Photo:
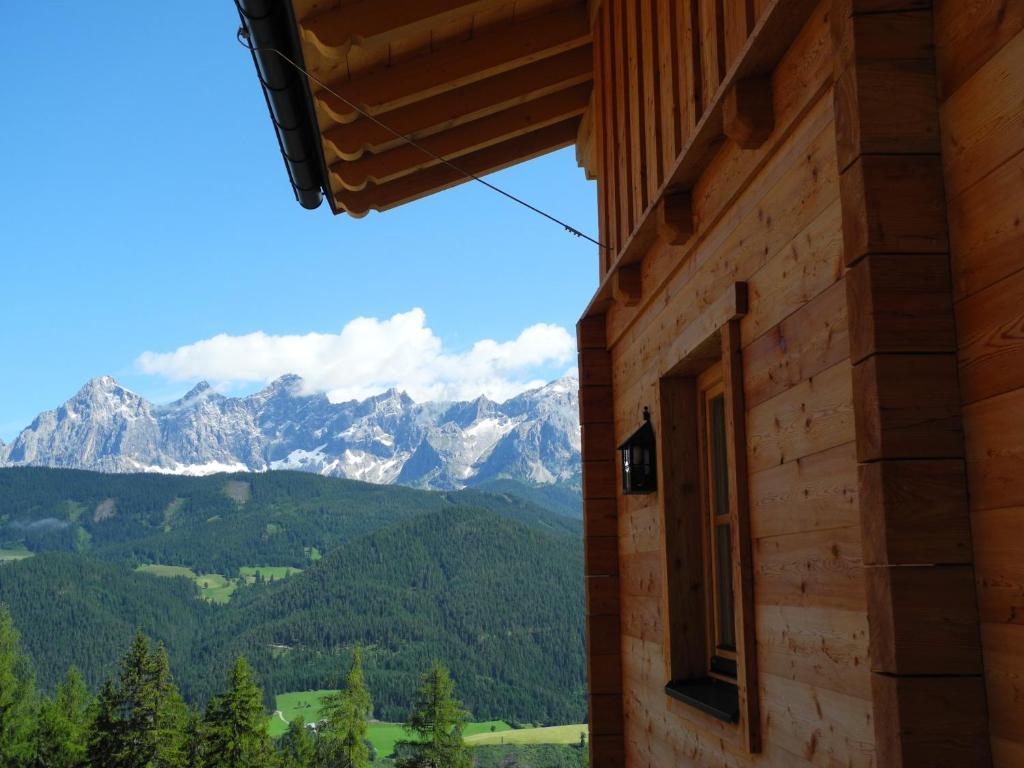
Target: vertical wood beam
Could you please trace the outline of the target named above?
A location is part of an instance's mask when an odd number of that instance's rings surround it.
[[[611,361],[606,345],[605,316],[581,318],[577,326],[580,378],[580,416],[582,436],[585,576],[590,764],[596,768],[624,768],[623,691],[620,626],[618,532],[616,491],[618,475],[615,454]]]
[[[640,1],[630,0],[626,2],[625,19],[625,33],[627,38],[628,64],[627,76],[629,99],[630,121],[630,153],[633,159],[633,172],[630,181],[634,221],[639,222],[647,205],[647,181],[648,167],[646,155],[646,121],[643,67],[644,55],[640,25]]]
[[[739,591],[738,610],[735,617],[736,633],[737,676],[742,733],[748,752],[760,752],[760,724],[753,582],[753,561],[748,488],[746,413],[744,398],[740,330],[740,320],[732,319],[721,328],[723,387],[726,399],[726,440],[729,465],[732,469],[728,477],[730,511],[735,522],[732,532],[734,589]]]
[[[649,201],[654,200],[664,178],[663,169],[663,148],[665,141],[661,131],[661,121],[660,56],[658,31],[656,27],[657,17],[656,0],[641,0],[641,11],[640,15],[644,97],[646,157],[646,180],[645,209]]]
[[[606,143],[606,176],[601,182],[607,190],[608,203],[608,231],[603,234],[602,241],[610,246],[604,253],[604,274],[608,270],[621,244],[622,219],[620,159],[621,149],[617,139],[617,97],[614,49],[615,42],[612,23],[612,0],[605,0],[600,6],[601,34],[601,55],[598,62],[604,99],[604,110],[601,118],[604,124],[602,130]]]
[[[846,273],[862,537],[864,542],[876,749],[880,765],[896,767],[991,765],[964,467],[945,205],[939,147],[930,3],[865,0],[833,0],[831,17],[835,59],[834,105]]]
[[[683,103],[679,98],[678,79],[682,76],[679,70],[681,53],[679,39],[675,31],[678,27],[678,18],[683,12],[681,4],[672,0],[657,0],[656,19],[656,31],[658,36],[660,107],[662,158],[663,165],[660,176],[662,180],[668,176],[682,147],[681,131],[682,127]]]
[[[612,80],[614,87],[616,135],[616,150],[618,157],[618,174],[616,187],[619,192],[619,208],[620,212],[618,244],[619,250],[634,229],[635,216],[634,203],[631,192],[633,173],[633,154],[630,150],[630,123],[629,76],[626,27],[627,0],[609,0],[614,10],[609,47],[614,56],[615,74]]]

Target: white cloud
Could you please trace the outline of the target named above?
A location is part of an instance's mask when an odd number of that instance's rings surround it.
[[[273,336],[260,332],[239,336],[222,334],[163,353],[145,352],[135,361],[139,370],[175,381],[208,379],[227,389],[245,383],[265,383],[289,372],[303,377],[309,392],[326,392],[332,401],[365,398],[393,386],[406,391],[416,400],[467,399],[483,394],[499,402],[544,382],[534,374],[540,366],[563,366],[575,356],[575,340],[564,327],[540,323],[526,328],[516,339],[502,342],[486,339],[476,342],[469,350],[455,354],[445,350],[441,339],[427,326],[424,310],[416,308],[384,320],[362,316],[347,323],[339,333]]]

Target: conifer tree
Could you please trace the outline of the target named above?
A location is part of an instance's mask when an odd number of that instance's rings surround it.
[[[301,716],[292,720],[289,724],[288,730],[281,739],[278,764],[279,768],[313,768],[314,764],[316,747],[314,739]]]
[[[357,646],[354,651],[352,663],[346,679],[345,688],[325,698],[321,710],[321,715],[324,720],[320,733],[320,748],[331,764],[351,768],[368,768],[370,760],[370,751],[367,739],[369,721],[373,708],[371,696],[365,682],[362,665],[362,649]]]
[[[204,768],[268,768],[271,764],[272,749],[267,735],[262,691],[257,684],[252,671],[244,657],[239,657],[230,673],[228,690],[223,694],[214,698],[208,705],[204,722]]]
[[[36,752],[35,765],[39,768],[84,768],[87,764],[88,739],[92,716],[92,702],[82,676],[76,667],[72,666],[68,671],[64,681],[58,686],[54,698],[44,700],[40,706],[37,722]]]
[[[185,765],[189,768],[197,768],[203,764],[204,739],[203,720],[197,711],[189,709],[187,713],[183,730],[183,740],[182,751]]]
[[[183,732],[187,711],[171,676],[166,653],[161,645],[152,651],[147,637],[139,631],[122,661],[118,684],[106,683],[100,693],[88,751],[94,768],[181,768],[185,767]]]
[[[115,755],[120,752],[124,736],[124,724],[119,715],[118,693],[112,681],[108,679],[101,688],[96,700],[94,717],[89,737],[88,752],[89,762],[93,768],[107,768],[119,764]]]
[[[461,738],[467,714],[458,700],[454,698],[454,684],[447,669],[436,660],[423,678],[405,728],[421,737],[419,742],[412,742],[405,745],[409,755],[396,762],[397,768],[470,768],[469,752]]]
[[[30,765],[33,757],[34,747],[33,733],[34,729],[35,701],[34,678],[29,659],[20,646],[20,638],[7,607],[0,603],[0,766],[7,768],[19,768]]]

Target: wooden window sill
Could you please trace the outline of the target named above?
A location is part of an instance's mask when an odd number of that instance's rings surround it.
[[[739,719],[739,699],[737,686],[717,679],[708,677],[699,679],[672,681],[665,686],[666,694],[679,701],[694,707],[707,714],[728,723],[737,723]]]

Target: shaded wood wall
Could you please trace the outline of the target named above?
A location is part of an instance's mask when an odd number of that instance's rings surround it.
[[[740,325],[747,423],[761,752],[748,753],[738,730],[666,697],[666,608],[662,506],[658,497],[618,497],[618,541],[625,764],[630,766],[743,765],[875,765],[866,592],[863,570],[836,139],[833,117],[833,73],[828,1],[820,4],[772,74],[774,130],[760,147],[747,151],[731,141],[719,143],[691,191],[695,233],[685,245],[673,246],[659,238],[645,254],[639,266],[640,297],[633,307],[617,301],[605,314],[614,394],[614,437],[620,441],[638,426],[644,405],[661,413],[659,380],[678,360],[685,330],[701,320],[738,281],[748,283],[749,308]],[[615,180],[602,186],[605,226],[621,233],[652,191],[626,164],[607,159],[611,141],[602,146]],[[704,98],[687,87],[681,135]],[[608,122],[626,137],[628,118]],[[614,86],[628,96],[630,87],[620,81]],[[608,209],[618,189],[620,207]],[[621,152],[622,160],[637,156],[637,151]]]
[[[600,652],[590,710],[607,750],[594,746],[595,766],[879,766],[1024,764],[1024,347],[1024,0],[850,0],[782,3],[770,0],[606,0],[596,4],[594,130],[602,238],[601,287],[581,325],[581,377],[593,387],[583,424],[588,533],[589,643]],[[739,325],[746,422],[760,741],[666,696],[668,654],[664,498],[616,495],[615,464],[602,459],[640,424],[645,405],[658,417],[672,388],[658,386],[738,283],[745,283],[750,303]],[[771,93],[767,110],[756,94]]]
[[[977,586],[993,761],[996,766],[1024,766],[1024,3],[1019,0],[936,0],[934,7],[943,167],[947,200],[957,329],[959,372]]]

